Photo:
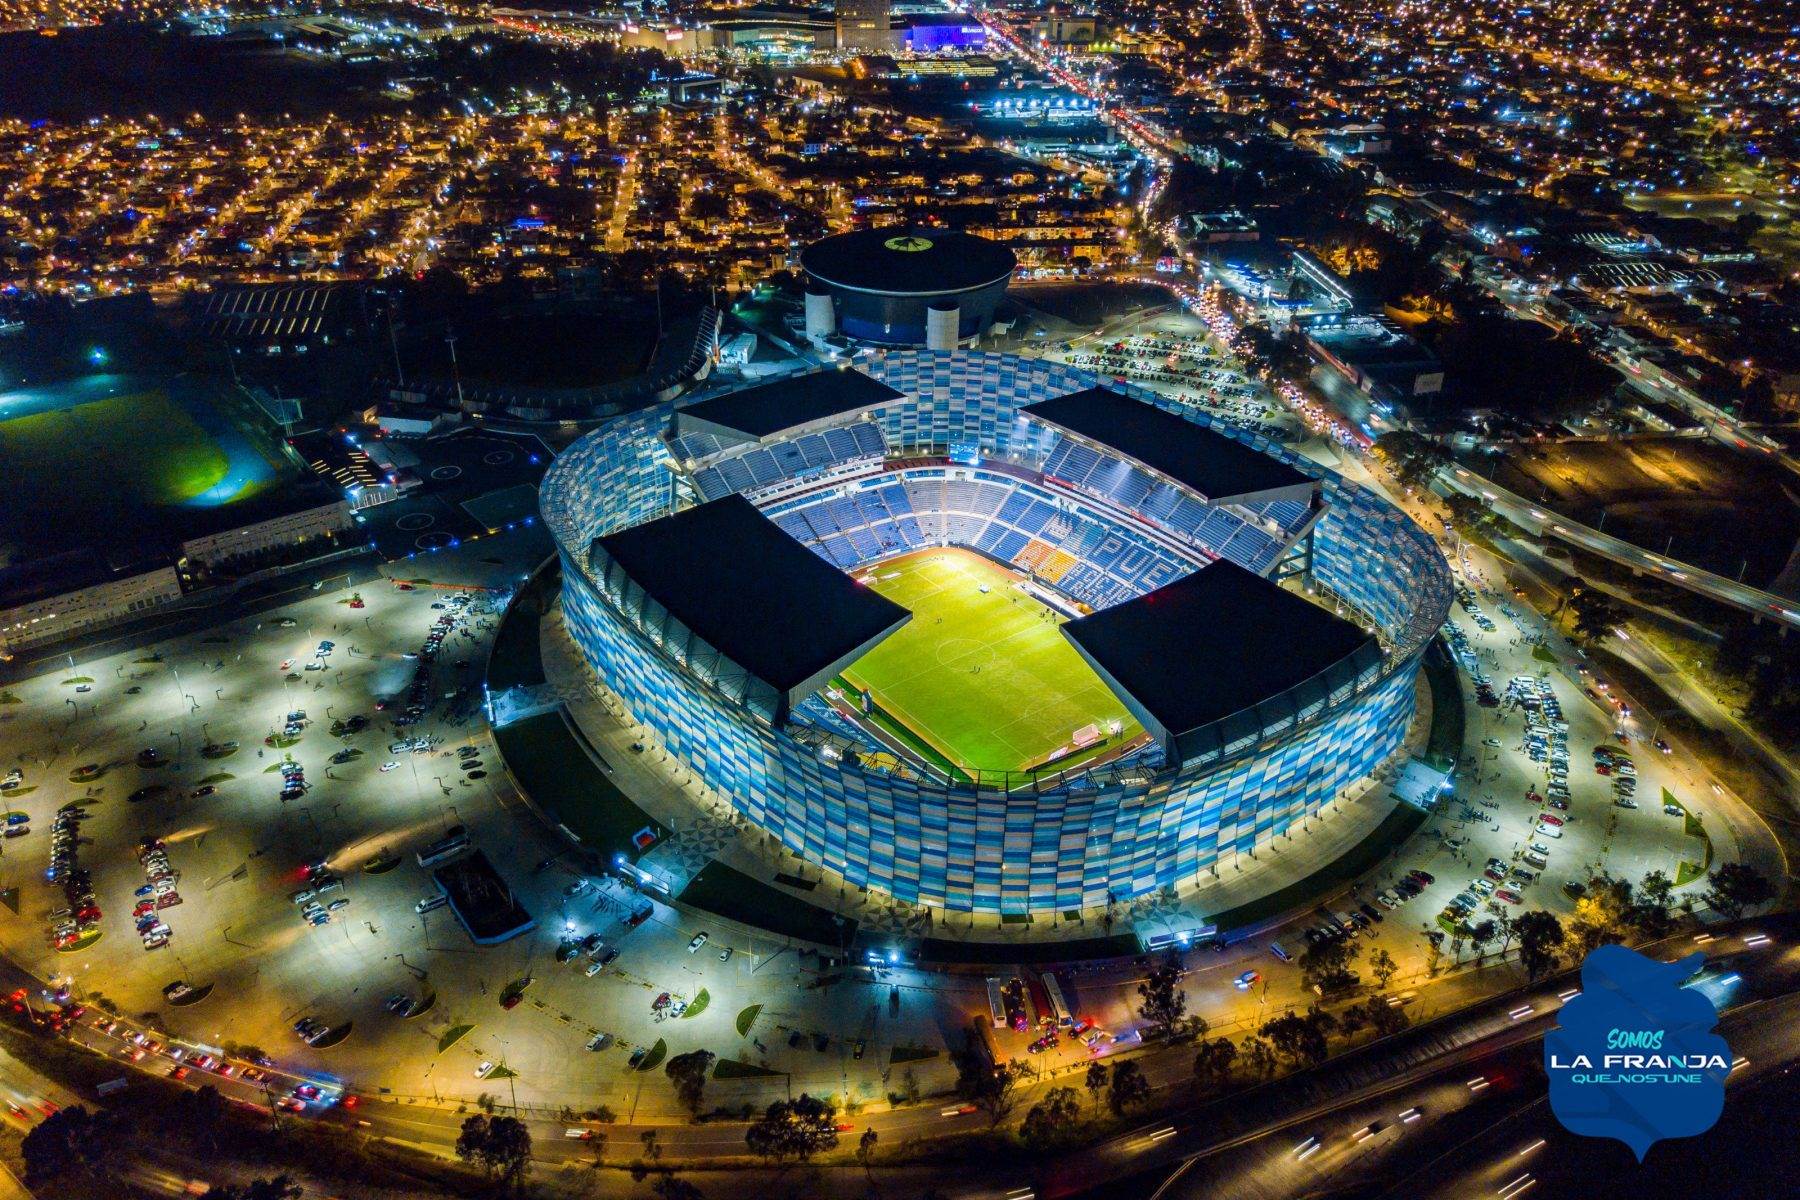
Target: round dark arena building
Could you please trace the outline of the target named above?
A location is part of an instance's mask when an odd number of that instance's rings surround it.
[[[947,230],[890,228],[848,232],[823,239],[803,250],[801,261],[807,275],[806,332],[812,339],[839,335],[851,340],[885,346],[918,346],[942,350],[955,349],[989,330],[1018,260],[1008,247],[971,234]]]

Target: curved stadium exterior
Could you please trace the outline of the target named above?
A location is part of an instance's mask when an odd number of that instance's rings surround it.
[[[911,231],[890,227],[836,234],[809,245],[800,258],[811,287],[830,296],[837,329],[853,340],[884,346],[924,345],[928,340],[929,310],[936,306],[952,309],[956,338],[967,341],[991,326],[1018,261],[1012,250],[1002,244],[962,232],[931,229]]]
[[[751,821],[808,861],[910,903],[989,913],[1055,912],[1097,906],[1187,884],[1231,854],[1261,848],[1373,770],[1400,747],[1413,716],[1420,658],[1448,612],[1453,586],[1434,542],[1387,502],[1285,449],[1128,387],[1098,394],[1094,377],[1060,364],[987,353],[894,351],[863,364],[883,392],[861,399],[853,420],[761,430],[746,455],[694,430],[701,406],[661,405],[617,420],[573,444],[544,479],[541,506],[563,557],[565,623],[595,672],[678,758]],[[1310,582],[1333,596],[1379,639],[1228,714],[1101,767],[966,781],[861,766],[853,727],[801,688],[787,696],[736,667],[632,581],[598,540],[660,520],[700,499],[722,510],[737,492],[841,571],[918,546],[960,544],[1004,562],[1030,517],[1003,528],[1005,513],[1029,512],[1048,495],[1058,506],[1049,526],[1093,551],[1065,573],[1059,589],[1103,619],[1140,611],[1138,596],[1162,597],[1210,572],[1194,568],[1224,556],[1265,577],[1304,555]],[[1211,544],[1198,517],[1186,524],[1066,483],[1072,454],[1096,457],[1061,408],[1081,396],[1117,404],[1122,393],[1166,421],[1165,410],[1307,477],[1315,500],[1297,519],[1290,504],[1227,505],[1185,495],[1199,517],[1237,522]],[[1141,460],[1106,456],[1093,473],[1148,479]],[[1006,488],[1021,499],[997,514],[981,488]],[[788,469],[771,463],[801,464],[807,435],[826,466]],[[843,515],[881,511],[881,538]],[[1281,596],[1328,620],[1320,609],[1283,591]],[[1082,520],[1104,527],[1082,541]],[[754,390],[779,396],[782,382]]]

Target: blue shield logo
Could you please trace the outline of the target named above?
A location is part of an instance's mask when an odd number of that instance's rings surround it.
[[[1671,964],[1656,961],[1621,946],[1600,946],[1583,961],[1583,991],[1560,1010],[1558,1027],[1545,1036],[1545,1058],[1551,1108],[1566,1129],[1585,1136],[1616,1138],[1630,1147],[1640,1162],[1651,1145],[1664,1138],[1693,1136],[1712,1128],[1721,1113],[1732,1056],[1724,1039],[1713,1031],[1718,1016],[1713,1003],[1702,991],[1681,986],[1704,964],[1704,955],[1697,953]]]

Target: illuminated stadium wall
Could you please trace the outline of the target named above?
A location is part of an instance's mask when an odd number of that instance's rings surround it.
[[[570,632],[605,681],[668,747],[750,819],[809,860],[906,901],[965,911],[1024,913],[1093,906],[1191,882],[1197,873],[1269,842],[1359,780],[1398,748],[1412,717],[1419,657],[1448,611],[1452,591],[1446,566],[1431,539],[1385,502],[1289,452],[1223,424],[1215,427],[1323,479],[1331,509],[1319,528],[1315,552],[1316,578],[1381,627],[1393,650],[1379,680],[1298,732],[1268,738],[1229,762],[1161,773],[1150,783],[1101,782],[1014,794],[917,782],[822,761],[812,749],[727,703],[648,641],[602,599],[588,575],[588,545],[600,534],[667,513],[673,493],[660,434],[671,411],[665,407],[634,415],[583,438],[558,459],[542,486],[543,510],[564,557],[564,608]],[[973,352],[901,352],[864,367],[909,397],[874,414],[895,449],[924,450],[977,441],[986,451],[1029,462],[1040,459],[1056,436],[1017,417],[1018,407],[1094,385],[1092,376],[1055,364]]]

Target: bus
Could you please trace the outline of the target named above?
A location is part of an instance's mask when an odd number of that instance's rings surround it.
[[[1054,1024],[1060,1028],[1071,1027],[1074,1023],[1072,1012],[1057,978],[1051,972],[1042,972],[1041,976],[1044,992],[1048,1001],[1049,1011],[1048,1015],[1054,1018]]]
[[[464,827],[459,825],[452,828],[446,836],[418,852],[417,861],[422,868],[431,868],[458,856],[468,849],[471,844]]]
[[[986,982],[993,1028],[1003,1028],[1008,1024],[1002,990],[1004,981],[997,977],[988,977]]]

